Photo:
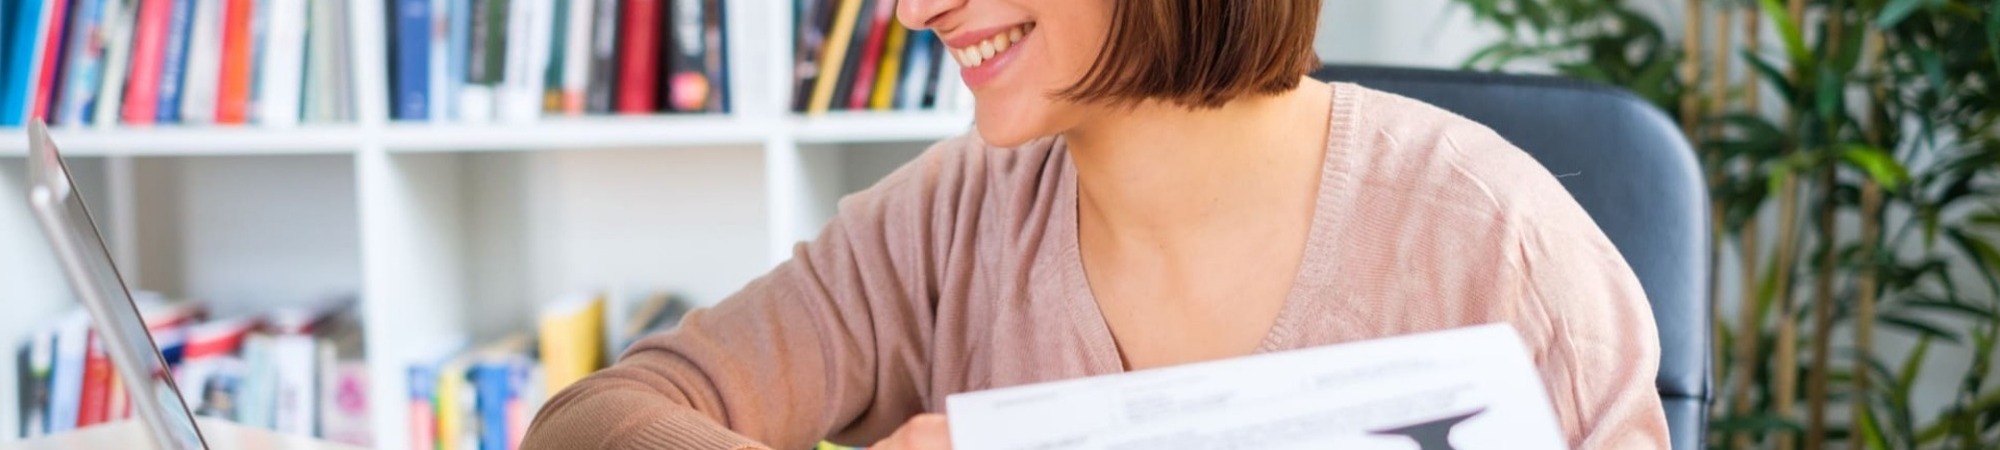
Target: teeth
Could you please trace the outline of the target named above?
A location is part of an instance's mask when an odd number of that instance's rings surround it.
[[[1025,24],[994,36],[977,44],[949,51],[955,60],[963,67],[978,67],[998,54],[1003,53],[1009,49],[1033,30],[1033,24]]]

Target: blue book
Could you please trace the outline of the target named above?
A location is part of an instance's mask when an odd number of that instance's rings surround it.
[[[22,126],[29,110],[35,58],[38,51],[36,45],[44,25],[40,19],[45,0],[20,0],[3,2],[14,7],[9,16],[14,21],[7,30],[9,35],[5,51],[0,53],[0,126]]]
[[[64,79],[60,86],[60,103],[51,109],[53,117],[52,123],[80,126],[86,124],[90,113],[88,108],[93,102],[100,82],[104,53],[104,45],[90,35],[100,31],[104,25],[102,5],[105,0],[78,0],[75,5],[73,13],[76,19],[69,32],[68,53],[71,66],[61,75]]]
[[[910,32],[908,43],[898,90],[894,106],[896,110],[916,110],[921,108],[923,95],[928,89],[928,72],[930,67],[935,64],[932,48],[939,44],[934,31],[927,30]]]
[[[519,385],[517,372],[526,372],[521,364],[512,359],[499,359],[478,363],[470,372],[471,381],[475,386],[480,450],[507,450],[509,438],[508,417],[509,404],[519,401]]]
[[[183,79],[185,74],[187,50],[196,0],[173,0],[165,51],[162,66],[155,121],[159,124],[168,124],[180,122]]]
[[[428,98],[430,40],[433,27],[430,0],[395,0],[394,60],[392,116],[397,120],[422,121],[429,119]]]

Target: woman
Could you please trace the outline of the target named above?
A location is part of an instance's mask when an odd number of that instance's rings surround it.
[[[948,394],[1497,322],[1513,323],[1529,346],[1570,445],[1582,449],[1666,448],[1664,415],[1652,385],[1658,358],[1656,332],[1637,280],[1608,240],[1544,168],[1478,124],[1414,101],[1350,85],[1327,85],[1304,77],[1317,63],[1310,48],[1320,0],[900,0],[898,17],[906,27],[935,29],[960,63],[977,105],[977,133],[944,142],[870,189],[843,200],[837,217],[788,261],[713,308],[689,315],[677,330],[643,339],[617,363],[553,397],[528,433],[527,448],[806,448],[821,439],[886,448],[948,448],[942,404]]]

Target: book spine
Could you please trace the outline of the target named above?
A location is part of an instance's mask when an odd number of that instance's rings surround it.
[[[427,45],[425,65],[426,87],[424,97],[427,102],[425,114],[427,120],[440,121],[451,116],[448,110],[456,104],[449,103],[452,99],[445,95],[451,81],[448,76],[449,55],[450,21],[448,10],[451,0],[427,0],[430,12],[428,16],[429,24],[425,38]]]
[[[78,417],[75,424],[79,427],[86,427],[107,421],[108,399],[112,381],[111,366],[108,357],[104,352],[100,336],[95,333],[90,333],[88,338],[89,346],[82,373],[83,377],[79,400]]]
[[[30,109],[34,76],[38,37],[44,24],[41,20],[45,7],[44,0],[22,0],[15,7],[18,13],[13,20],[5,54],[0,56],[0,68],[4,68],[4,74],[0,74],[0,126],[18,126],[23,124]]]
[[[507,450],[508,432],[505,426],[507,419],[507,398],[510,369],[503,361],[477,364],[473,369],[472,381],[476,391],[479,428],[478,450]]]
[[[494,116],[496,88],[505,64],[506,27],[509,7],[501,0],[473,0],[470,20],[470,46],[465,87],[461,94],[459,111],[464,115],[461,119],[472,122],[486,122]]]
[[[274,337],[271,346],[276,377],[275,404],[272,417],[275,431],[312,437],[316,434],[318,389],[316,383],[318,353],[316,349],[317,342],[311,335],[295,334]]]
[[[87,318],[74,316],[62,323],[55,341],[55,363],[52,369],[51,378],[49,435],[74,430],[78,423],[84,378],[84,370],[89,350],[88,342],[89,330]]]
[[[427,97],[429,81],[428,69],[432,20],[430,16],[432,11],[428,0],[395,0],[395,76],[393,84],[396,93],[393,117],[397,120],[412,121],[427,121],[430,101]]]
[[[623,34],[618,92],[617,111],[622,114],[648,114],[656,111],[659,44],[660,0],[626,0],[621,34]]]
[[[849,46],[847,57],[840,68],[839,76],[834,86],[834,92],[830,109],[837,110],[850,110],[852,95],[863,65],[861,59],[865,57],[869,49],[867,42],[868,36],[871,32],[872,19],[868,15],[878,2],[886,0],[862,0],[862,4],[852,36],[848,42]]]
[[[503,86],[502,107],[504,119],[513,122],[526,122],[535,120],[540,116],[548,66],[550,59],[554,23],[552,1],[515,1],[509,24],[511,36],[520,36],[524,38],[511,41]]]
[[[875,0],[873,19],[866,21],[868,32],[856,72],[850,94],[845,100],[847,108],[853,110],[866,110],[869,106],[876,84],[876,80],[887,44],[888,35],[892,28],[901,28],[893,25],[896,1]]]
[[[436,450],[438,446],[437,435],[436,402],[438,374],[428,366],[415,366],[408,371],[408,384],[410,391],[407,406],[409,411],[408,415],[410,434],[409,450]]]
[[[35,437],[34,430],[39,426],[34,421],[35,399],[34,395],[35,375],[33,371],[35,342],[31,340],[18,345],[15,362],[17,397],[17,437],[25,439]]]
[[[500,424],[506,432],[504,446],[504,450],[518,450],[531,421],[532,411],[530,404],[530,393],[533,379],[531,363],[517,361],[508,365],[503,408],[504,419]]]
[[[172,14],[172,0],[138,0],[139,13],[135,29],[131,70],[125,93],[122,117],[124,123],[132,125],[151,125],[156,119],[165,48]]]
[[[100,81],[97,85],[97,93],[88,105],[86,114],[94,127],[107,128],[115,126],[122,111],[124,88],[129,75],[134,30],[137,18],[137,10],[128,6],[123,0],[105,0],[103,16],[107,22],[105,34],[109,36],[105,50],[105,61]]]
[[[165,124],[177,123],[181,121],[181,106],[186,69],[188,46],[191,39],[194,11],[196,0],[173,0],[168,28],[160,79],[158,103],[156,107],[156,123]]]
[[[566,115],[575,116],[583,114],[586,106],[585,97],[592,77],[591,66],[594,31],[591,26],[596,20],[596,6],[599,0],[569,0],[566,19],[559,104],[561,112]]]
[[[840,8],[832,20],[832,25],[820,59],[811,99],[805,111],[810,115],[822,115],[831,108],[842,69],[849,54],[850,46],[863,0],[840,0]]]
[[[60,99],[52,121],[56,126],[79,127],[87,124],[86,108],[96,92],[97,80],[103,64],[104,36],[104,3],[108,0],[78,0],[69,33],[67,54],[71,65],[64,73],[64,80],[60,88]]]
[[[706,110],[712,83],[707,77],[705,63],[706,44],[703,34],[704,5],[702,0],[671,0],[671,8],[668,13],[669,24],[663,53],[667,74],[666,96],[669,109],[678,112],[698,112]]]
[[[446,48],[444,74],[445,83],[443,92],[436,94],[444,96],[445,109],[437,112],[435,119],[460,121],[465,119],[463,92],[468,82],[468,69],[473,40],[472,26],[474,13],[472,0],[446,0],[448,4],[446,16]]]
[[[927,30],[911,33],[903,72],[900,76],[902,84],[896,97],[895,108],[899,110],[915,110],[920,108],[923,95],[928,88],[930,68],[935,65],[933,51],[939,44],[933,31]]]
[[[48,7],[49,13],[42,19],[46,28],[42,34],[41,51],[39,55],[37,82],[30,117],[45,120],[50,117],[50,112],[56,101],[59,77],[66,60],[63,54],[70,0],[52,0]]]
[[[221,58],[223,2],[218,0],[195,0],[197,4],[187,45],[187,58],[184,83],[181,94],[180,120],[185,123],[196,124],[214,123]]]
[[[726,2],[722,0],[702,0],[706,3],[703,29],[704,45],[707,50],[704,60],[705,73],[711,85],[706,112],[725,113],[730,112],[731,90],[728,51]]]
[[[265,29],[265,40],[262,49],[262,65],[258,69],[255,98],[257,118],[262,125],[283,127],[296,125],[300,118],[306,27],[306,0],[270,0],[268,23]]]
[[[618,43],[621,36],[619,25],[620,0],[595,0],[594,16],[592,20],[589,59],[589,75],[585,95],[585,112],[595,114],[608,114],[614,111],[615,96],[618,83]]]
[[[944,46],[942,42],[938,42],[932,49],[932,64],[927,74],[926,89],[920,107],[928,109],[943,109],[943,105],[940,100],[945,92],[956,88],[950,85],[958,84],[959,69],[954,59],[943,56]]]
[[[244,124],[248,122],[254,40],[253,21],[256,5],[254,0],[227,0],[224,16],[223,47],[215,122],[223,124]]]
[[[56,329],[47,329],[35,334],[30,349],[30,378],[26,379],[29,395],[20,399],[28,409],[24,417],[27,425],[23,428],[31,438],[51,434],[51,396],[53,368],[56,361]]]
[[[890,23],[885,26],[890,29],[883,51],[883,57],[871,98],[864,108],[873,110],[882,111],[891,109],[905,55],[906,39],[907,30],[898,24]]]
[[[827,37],[827,30],[832,19],[835,0],[794,0],[796,38],[794,42],[794,81],[791,107],[793,112],[804,113],[808,110],[819,73]]]

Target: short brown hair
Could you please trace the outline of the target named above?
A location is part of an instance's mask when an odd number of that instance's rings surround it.
[[[1078,102],[1107,101],[1118,105],[1159,98],[1189,108],[1215,108],[1242,96],[1278,94],[1297,87],[1301,77],[1318,68],[1319,62],[1312,45],[1321,0],[1113,0],[1115,4],[1106,44],[1086,75],[1075,85],[1054,94],[1060,98]]]

